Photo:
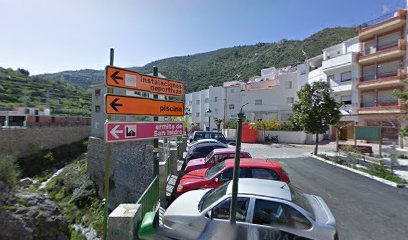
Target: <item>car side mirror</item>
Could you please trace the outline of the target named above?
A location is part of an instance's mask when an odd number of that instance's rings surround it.
[[[210,219],[212,219],[212,214],[210,209],[209,212],[208,210],[205,214],[205,218],[206,217]]]
[[[193,139],[191,137],[189,140],[189,143],[192,143]]]
[[[219,182],[219,178],[217,176],[217,179],[216,177],[214,181],[217,183]]]

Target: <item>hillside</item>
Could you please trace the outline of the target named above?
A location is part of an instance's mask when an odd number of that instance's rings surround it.
[[[218,86],[227,81],[239,79],[246,80],[255,75],[259,75],[261,69],[273,66],[278,67],[282,67],[290,65],[295,65],[304,61],[305,57],[302,52],[303,49],[309,58],[321,54],[323,49],[336,44],[352,37],[356,36],[356,29],[352,28],[336,27],[338,28],[328,28],[314,34],[303,40],[284,40],[274,43],[259,43],[255,45],[239,46],[221,49],[214,51],[192,55],[168,58],[152,62],[142,67],[136,67],[130,68],[143,73],[151,73],[154,65],[158,66],[160,73],[171,79],[180,80],[186,83],[186,88],[187,92],[195,91],[207,88],[210,85]],[[82,70],[78,71],[66,71],[58,73],[41,75],[43,78],[58,80],[63,76],[69,82],[81,87],[85,87],[103,81],[103,70]]]
[[[45,108],[49,106],[52,110],[52,114],[60,114],[79,115],[86,116],[90,115],[91,97],[91,91],[70,84],[62,78],[58,80],[50,80],[35,76],[32,77],[28,76],[28,71],[20,70],[5,69],[0,67],[0,107],[4,108],[25,106]]]

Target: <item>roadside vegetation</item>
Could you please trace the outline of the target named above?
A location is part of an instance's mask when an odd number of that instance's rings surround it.
[[[6,156],[0,156],[0,181],[4,183],[7,187],[13,189],[16,185],[20,175],[20,169],[16,162],[15,158],[9,155],[4,155]]]
[[[365,161],[363,155],[358,153],[348,153],[347,156],[332,156],[325,154],[318,154],[318,156],[323,158],[334,163],[349,167],[359,171],[367,173],[374,176],[388,180],[394,182],[398,184],[407,184],[407,181],[394,174],[384,162],[380,161],[376,163]]]

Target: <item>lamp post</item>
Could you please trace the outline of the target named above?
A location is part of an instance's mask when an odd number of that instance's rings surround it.
[[[207,130],[211,131],[210,125],[211,127],[210,119],[211,115],[211,111],[210,107],[206,113],[208,114],[208,120],[209,124],[208,127],[209,129]]]
[[[244,106],[248,105],[250,103],[245,103],[241,108],[239,113],[238,114],[237,135],[236,144],[235,157],[233,173],[232,194],[231,198],[230,213],[230,224],[235,226],[236,222],[236,210],[237,200],[238,186],[238,182],[240,167],[240,150],[241,146],[242,130],[242,123],[244,116],[244,114],[242,110]]]

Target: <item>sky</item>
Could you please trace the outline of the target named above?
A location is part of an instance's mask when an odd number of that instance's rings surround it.
[[[103,69],[109,62],[109,48],[115,48],[115,66],[121,67],[142,66],[152,61],[168,57],[189,55],[233,46],[255,44],[259,42],[274,42],[284,39],[292,39],[301,40],[327,27],[346,26],[355,26],[378,17],[391,10],[407,6],[406,0],[0,0],[0,67],[22,68],[27,69],[33,74],[57,72],[65,70],[94,69]]]

